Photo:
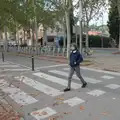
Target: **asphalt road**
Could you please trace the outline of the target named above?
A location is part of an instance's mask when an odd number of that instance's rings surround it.
[[[30,58],[10,55],[6,55],[5,58],[6,62],[4,63],[0,60],[0,89],[7,95],[6,97],[15,110],[19,112],[23,115],[25,120],[82,120],[120,120],[120,113],[119,115],[120,108],[120,73],[115,73],[97,70],[91,69],[84,67],[81,68],[81,72],[84,78],[88,83],[88,85],[85,89],[81,88],[81,83],[76,76],[73,77],[72,86],[72,91],[64,93],[63,90],[67,85],[67,78],[69,70],[69,66],[65,65],[47,61],[40,60],[36,59],[35,62],[35,67],[37,70],[33,72],[31,70],[31,62]]]

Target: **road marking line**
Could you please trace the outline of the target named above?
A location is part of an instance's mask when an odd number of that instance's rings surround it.
[[[100,90],[92,90],[94,91],[87,92],[87,94],[98,97],[99,96],[105,94],[107,92]]]
[[[110,84],[106,86],[104,86],[109,88],[112,89],[116,89],[120,88],[120,85],[114,84]]]
[[[64,103],[66,103],[72,107],[80,104],[85,102],[85,101],[77,97],[75,97],[64,101]]]
[[[10,63],[6,62],[1,62],[0,60],[0,65],[8,65]]]
[[[103,73],[113,75],[120,76],[120,73],[116,72],[113,72],[101,70],[91,68],[81,67],[81,69],[86,70],[92,71],[95,72]],[[69,70],[69,68],[64,68],[64,70]]]
[[[47,66],[39,67],[35,68],[38,70],[39,69],[46,68],[59,67],[63,66],[67,66],[69,64],[59,64],[57,65]]]
[[[47,118],[56,114],[58,113],[54,110],[48,107],[46,107],[46,108],[32,112],[31,115],[32,116],[37,120],[39,120]]]
[[[0,68],[11,67],[12,68],[16,68],[21,66],[15,65],[0,65]]]
[[[7,75],[2,74],[4,75],[0,75],[0,80],[2,77],[2,79]]]
[[[40,91],[46,94],[54,97],[55,96],[57,96],[62,94],[64,93],[59,91],[61,90],[58,90],[49,86],[34,80],[24,76],[19,77],[21,78],[15,78],[20,81],[23,80],[21,81],[27,85],[31,86],[31,87]]]
[[[28,69],[32,69],[30,67],[23,65],[13,62],[9,61],[7,61],[8,63],[15,64],[19,66],[24,67]]]
[[[26,105],[34,103],[38,102],[36,101],[39,101],[34,98],[28,95],[26,95],[28,94],[22,91],[18,88],[17,88],[14,86],[13,85],[9,86],[8,82],[4,81],[6,80],[1,79],[0,82],[0,89],[4,92],[8,94],[11,99],[12,99],[17,103],[21,105]]]
[[[115,78],[114,77],[105,75],[100,78],[111,80],[109,79],[111,79]]]
[[[50,75],[40,72],[38,73],[33,73],[33,75],[37,76],[51,82],[59,84],[65,86],[67,86],[68,82],[68,81],[61,78],[60,78]],[[81,84],[79,84],[72,82],[72,84],[71,84],[73,89],[77,89],[81,88]]]
[[[48,72],[60,75],[67,77],[68,77],[68,73],[69,75],[68,71],[67,73],[62,71],[55,70],[51,70]],[[90,83],[94,84],[102,82],[103,81],[97,80],[92,78],[84,77],[85,81]],[[79,80],[79,78],[75,75],[73,75],[73,78],[77,80]]]
[[[22,71],[26,71],[30,69],[2,69],[4,70],[0,70],[1,72],[5,72],[9,71],[14,72]]]

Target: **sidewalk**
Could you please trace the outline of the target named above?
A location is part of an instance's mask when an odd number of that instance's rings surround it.
[[[82,62],[81,66],[86,66],[90,68],[100,69],[102,70],[116,72],[120,72],[120,55],[114,54],[110,53],[112,54],[106,54],[102,55],[102,54],[95,53],[93,56],[85,58],[83,64]],[[53,58],[49,57],[39,57],[40,59],[44,59],[57,62],[62,63],[68,63],[68,60],[66,58],[58,57],[51,57]]]
[[[93,64],[88,67],[93,68],[100,69],[108,71],[116,72],[120,72],[120,55],[111,55],[113,54],[107,56],[103,55],[105,56],[98,56],[93,58],[94,60],[94,64]]]
[[[1,91],[1,88],[0,91],[0,120],[23,120],[22,116],[17,112],[13,110],[15,110],[12,105],[11,105],[7,99],[7,97],[8,95]],[[0,79],[4,79],[4,77],[0,77]]]
[[[0,119],[1,120],[20,120],[20,115],[17,114],[9,103],[3,98],[2,99],[3,95],[1,93],[2,93],[0,89]]]

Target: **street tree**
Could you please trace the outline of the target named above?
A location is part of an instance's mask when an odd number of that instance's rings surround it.
[[[81,0],[82,4],[82,22],[86,23],[85,24],[86,32],[86,48],[90,47],[89,46],[88,38],[89,40],[88,36],[89,38],[88,33],[89,27],[91,20],[97,20],[102,16],[104,11],[103,12],[104,7],[105,9],[107,4],[105,0]],[[77,3],[76,8],[80,7]],[[80,14],[79,12],[78,14]]]
[[[119,16],[119,52],[120,50],[120,0],[117,0],[117,5]]]
[[[84,0],[82,1],[83,7],[83,21],[84,21],[86,25],[85,24],[86,30],[86,48],[90,47],[89,46],[88,38],[89,39],[88,33],[89,29],[89,25],[91,21],[91,20],[95,19],[98,20],[101,16],[102,14],[103,16],[103,11],[104,13],[103,8],[104,7],[106,6],[105,0]]]
[[[115,39],[116,43],[119,44],[119,16],[118,18],[119,15],[117,6],[113,3],[115,2],[113,2],[110,4],[109,15],[109,19],[108,24],[110,36],[111,38]]]
[[[116,39],[119,49],[120,51],[120,0],[109,0],[110,6],[111,6],[109,14],[109,20],[108,24],[111,36]]]

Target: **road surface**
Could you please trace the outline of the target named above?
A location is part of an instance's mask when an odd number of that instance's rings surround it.
[[[81,88],[81,83],[79,79],[74,75],[72,82],[72,91],[64,93],[63,90],[67,85],[67,78],[69,71],[68,65],[62,64],[46,61],[35,59],[35,72],[31,71],[31,59],[26,57],[22,57],[11,55],[7,55],[4,63],[0,60],[0,90],[6,94],[6,98],[16,111],[20,112],[23,116],[25,120],[120,120],[120,113],[119,115],[120,108],[120,74],[116,73],[98,70],[92,69],[85,67],[81,67],[81,72],[84,78],[88,82],[88,86],[85,88]]]

